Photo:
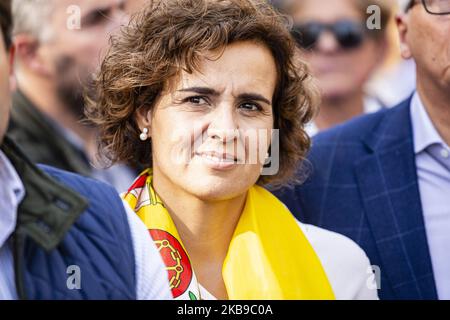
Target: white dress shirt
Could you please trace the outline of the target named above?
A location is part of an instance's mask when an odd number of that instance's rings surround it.
[[[16,225],[17,209],[25,194],[25,189],[17,173],[10,162],[4,154],[0,151],[0,265],[0,300],[6,300],[17,299],[17,293],[14,278],[13,258],[12,253],[8,239],[14,231]],[[169,288],[168,279],[164,264],[160,255],[145,226],[139,218],[124,201],[124,206],[126,211],[134,248],[136,283],[136,295],[138,300],[171,300],[172,296]]]
[[[18,207],[25,195],[25,189],[18,175],[7,158],[0,149],[0,300],[8,300],[17,299],[17,293],[15,288],[13,262],[12,252],[7,241],[15,229],[17,216],[16,213]]]

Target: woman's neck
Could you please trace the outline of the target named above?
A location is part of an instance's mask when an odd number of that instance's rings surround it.
[[[185,191],[170,184],[164,176],[154,172],[153,183],[155,190],[167,208],[190,258],[198,280],[210,293],[220,299],[227,299],[226,292],[222,277],[222,266],[228,250],[229,245],[246,202],[246,193],[228,200],[218,201],[204,201]]]
[[[316,125],[319,130],[325,130],[339,124],[351,119],[352,118],[363,113],[364,111],[364,94],[361,92],[347,97],[343,97],[323,98],[319,113],[315,120]]]
[[[175,224],[184,244],[188,248],[190,256],[198,258],[200,261],[209,260],[213,257],[221,256],[225,256],[227,252],[229,244],[245,204],[245,195],[230,200],[217,202],[204,202],[192,196],[184,196],[173,192],[169,197],[160,195],[168,210]]]

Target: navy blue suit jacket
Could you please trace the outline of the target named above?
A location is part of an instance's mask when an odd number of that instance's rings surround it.
[[[322,227],[348,236],[360,245],[366,252],[372,264],[380,267],[381,275],[381,287],[379,294],[381,299],[437,299],[437,295],[427,241],[418,186],[413,141],[409,99],[396,107],[361,117],[317,135],[313,140],[313,146],[308,158],[312,165],[310,175],[307,181],[293,190],[283,190],[276,193],[300,221]]]

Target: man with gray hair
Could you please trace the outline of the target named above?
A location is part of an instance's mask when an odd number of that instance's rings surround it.
[[[309,158],[314,169],[307,182],[293,191],[288,190],[280,196],[302,222],[313,224],[342,233],[356,241],[365,251],[374,265],[376,283],[381,299],[450,299],[450,105],[450,0],[411,0],[404,4],[404,11],[396,17],[403,58],[413,58],[417,66],[416,93],[396,107],[356,119],[316,136]]]
[[[110,35],[128,21],[131,8],[135,9],[143,4],[143,0],[13,0],[14,27],[13,32],[16,51],[16,63],[17,91],[13,98],[12,118],[9,130],[10,137],[19,144],[33,162],[45,164],[99,179],[114,185],[119,192],[125,191],[136,175],[136,171],[125,166],[117,165],[105,170],[98,169],[96,153],[96,129],[84,121],[84,106],[83,91],[90,86],[91,75],[98,68],[102,56],[107,48]]]

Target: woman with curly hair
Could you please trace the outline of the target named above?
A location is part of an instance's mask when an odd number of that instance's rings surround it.
[[[124,197],[146,225],[166,264],[173,296],[180,299],[291,299],[376,298],[376,292],[367,288],[369,262],[360,248],[343,236],[297,222],[285,206],[262,186],[280,187],[298,179],[294,173],[311,145],[303,126],[312,118],[317,102],[317,93],[305,64],[300,60],[286,20],[264,1],[250,0],[164,0],[150,2],[113,41],[96,80],[96,94],[90,101],[87,111],[88,117],[99,126],[101,150],[110,163],[121,161],[148,167],[136,180]]]

